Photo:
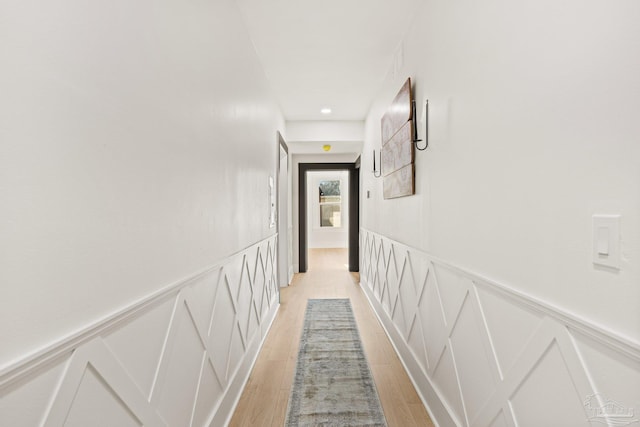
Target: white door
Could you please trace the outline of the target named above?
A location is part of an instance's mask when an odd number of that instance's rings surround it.
[[[280,150],[280,156],[278,182],[278,260],[278,282],[280,287],[284,287],[288,286],[293,275],[292,257],[290,239],[291,226],[289,225],[290,219],[290,179],[288,156],[287,152],[284,147],[281,139]]]

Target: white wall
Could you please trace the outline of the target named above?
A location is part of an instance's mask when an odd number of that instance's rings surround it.
[[[640,337],[640,183],[640,124],[636,117],[640,107],[640,58],[632,53],[638,51],[640,6],[636,1],[618,0],[606,3],[590,1],[506,3],[493,0],[481,3],[428,0],[416,17],[396,57],[396,61],[367,117],[362,170],[362,226],[388,240],[409,246],[479,277],[484,277],[615,335],[637,348]],[[424,136],[424,99],[430,99],[430,148],[416,154],[416,196],[392,200],[382,200],[382,180],[371,177],[371,150],[380,148],[380,118],[406,78],[411,76],[418,105],[419,137]],[[592,214],[622,214],[621,241],[623,258],[621,270],[605,269],[592,265]],[[507,311],[502,313],[505,324],[512,320]],[[624,395],[609,398],[624,400]],[[370,190],[372,198],[363,196]]]
[[[349,190],[348,171],[309,171],[307,179],[307,233],[308,238],[307,242],[308,248],[348,248],[349,212],[348,208]],[[318,190],[320,181],[326,181],[328,180],[337,180],[341,181],[341,226],[337,228],[331,227],[320,227],[320,216],[318,198]]]
[[[177,283],[274,234],[269,227],[268,178],[274,175],[277,156],[276,130],[285,126],[234,1],[176,3],[167,1],[115,2],[88,5],[66,0],[56,2],[4,0],[0,44],[0,194],[0,342],[0,372],[39,349],[55,346],[61,339],[90,326],[173,283]]]
[[[618,0],[604,4],[597,1],[508,5],[495,1],[481,4],[428,1],[404,42],[404,65],[395,78],[388,78],[368,116],[362,170],[371,170],[371,150],[380,146],[380,118],[405,79],[412,76],[421,117],[424,98],[430,100],[430,149],[416,154],[416,196],[394,200],[382,200],[382,182],[365,173],[361,189],[373,191],[372,199],[363,199],[363,226],[508,284],[627,336],[640,340],[640,261],[640,146],[637,142],[640,126],[635,114],[640,110],[640,57],[631,54],[637,47],[640,29],[635,23],[640,7],[636,1]],[[622,270],[614,272],[597,269],[591,263],[592,215],[598,213],[622,214]],[[425,133],[421,122],[418,133]]]
[[[320,121],[286,121],[287,137],[290,142],[319,141],[331,142],[352,141],[362,141],[364,138],[364,121],[341,121],[324,120]]]
[[[362,145],[364,137],[364,121],[328,121],[287,121],[286,124],[288,140],[288,145],[291,153],[300,154],[324,154],[323,146],[328,143],[331,147],[330,154],[360,153],[362,150]]]

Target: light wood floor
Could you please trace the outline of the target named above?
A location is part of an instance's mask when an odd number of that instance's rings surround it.
[[[348,272],[348,257],[346,249],[310,249],[309,254],[309,268],[307,273],[296,274],[290,286],[281,290],[281,307],[262,349],[230,423],[231,427],[250,426],[283,426],[294,374],[307,299],[312,298],[350,298],[365,351],[389,427],[434,426],[395,352],[359,286],[359,274]]]

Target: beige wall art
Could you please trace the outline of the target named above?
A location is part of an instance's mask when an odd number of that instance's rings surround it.
[[[412,107],[411,90],[411,80],[407,79],[382,118],[381,123],[382,138],[381,161],[381,170],[383,178],[383,193],[384,199],[389,199],[413,195],[415,191],[414,176],[414,159]]]

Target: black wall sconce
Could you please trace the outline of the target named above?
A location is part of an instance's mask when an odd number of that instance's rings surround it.
[[[373,153],[373,168],[372,172],[374,176],[374,177],[378,178],[382,176],[381,171],[381,157],[380,160],[380,170],[376,170],[376,151],[374,148]]]
[[[412,100],[412,116],[414,129],[413,130],[414,139],[412,141],[415,147],[419,151],[423,151],[427,149],[429,142],[428,138],[429,110],[429,102],[427,99],[425,102],[425,124],[424,147],[419,147],[418,143],[423,141],[422,139],[418,139],[417,122],[416,104],[415,100]]]

